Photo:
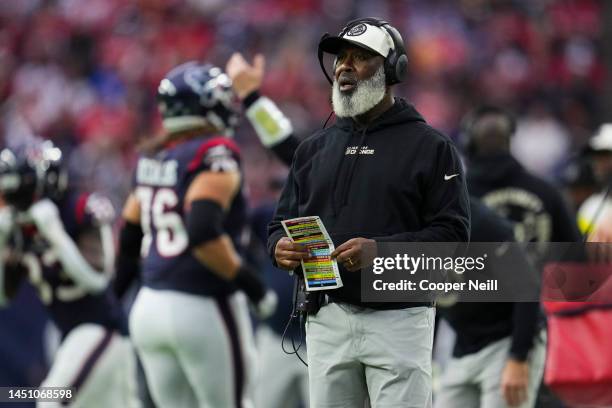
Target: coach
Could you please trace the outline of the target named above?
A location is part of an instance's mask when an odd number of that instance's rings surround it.
[[[361,19],[348,23],[337,37],[325,35],[319,44],[319,58],[323,51],[336,55],[332,85],[332,103],[337,119],[334,125],[318,132],[304,141],[296,151],[288,178],[269,229],[268,249],[278,267],[294,270],[307,253],[285,236],[280,221],[301,216],[320,216],[335,244],[344,287],[326,292],[324,304],[316,315],[310,315],[306,321],[311,405],[317,407],[361,407],[368,396],[373,407],[425,407],[431,404],[431,358],[433,335],[434,310],[431,304],[405,303],[363,303],[360,298],[360,261],[363,245],[369,242],[464,241],[469,239],[470,219],[467,191],[459,156],[449,139],[430,127],[416,110],[404,100],[393,96],[392,86],[402,81],[406,73],[407,57],[399,31],[379,19]]]

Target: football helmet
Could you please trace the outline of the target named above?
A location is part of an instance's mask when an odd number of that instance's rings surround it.
[[[163,119],[163,125],[167,132],[174,133],[199,127],[212,125],[220,132],[231,137],[233,129],[238,123],[239,102],[232,89],[231,79],[219,68],[209,64],[201,64],[197,62],[189,62],[178,66],[169,72],[159,85],[157,95],[159,109]]]
[[[12,206],[22,211],[27,210],[34,201],[43,195],[43,184],[40,170],[37,166],[36,161],[25,149],[15,150],[5,148],[0,153],[0,193],[7,204]]]
[[[61,150],[48,140],[14,149],[6,148],[0,151],[0,193],[7,203],[21,211],[28,209],[31,204],[39,198],[46,197],[56,201],[60,200],[67,188],[68,180],[67,172],[64,168]]]

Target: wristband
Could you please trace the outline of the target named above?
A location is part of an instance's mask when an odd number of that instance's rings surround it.
[[[262,144],[266,147],[271,147],[278,144],[290,136],[293,132],[292,124],[288,119],[272,100],[264,96],[260,96],[255,102],[252,102],[245,112],[248,119],[254,128]],[[252,93],[247,98],[251,97]]]

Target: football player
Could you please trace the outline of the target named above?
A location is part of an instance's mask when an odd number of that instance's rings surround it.
[[[36,289],[41,300],[61,334],[62,342],[54,357],[52,366],[42,386],[47,387],[69,387],[74,390],[64,401],[40,402],[38,406],[67,406],[82,407],[139,406],[136,396],[134,366],[135,356],[127,337],[125,319],[108,286],[114,260],[114,253],[111,224],[114,214],[110,201],[98,194],[79,194],[68,188],[66,174],[61,165],[62,152],[48,141],[38,145],[11,150],[6,148],[0,152],[0,191],[4,204],[0,211],[0,247],[2,254],[0,265],[0,304],[5,304],[16,291],[20,281],[27,279]]]
[[[121,295],[140,268],[142,285],[130,314],[130,332],[142,361],[150,390],[157,405],[177,407],[203,406],[220,407],[252,406],[252,391],[254,344],[248,309],[249,301],[256,314],[264,317],[274,311],[276,296],[266,289],[256,273],[240,256],[243,232],[247,225],[246,204],[242,189],[243,181],[239,147],[230,137],[238,121],[238,102],[231,88],[231,80],[221,69],[208,64],[192,62],[175,67],[161,82],[158,89],[158,102],[166,133],[138,161],[134,179],[134,187],[124,206],[115,288]]]

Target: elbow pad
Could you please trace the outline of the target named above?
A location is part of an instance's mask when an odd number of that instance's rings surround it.
[[[191,202],[191,209],[187,217],[187,231],[189,239],[189,243],[191,248],[203,243],[217,238],[224,234],[223,224],[225,215],[220,204],[212,200],[204,199]]]
[[[290,121],[277,106],[272,100],[264,96],[260,96],[256,100],[249,105],[245,112],[246,116],[254,128],[261,142],[264,146],[269,148],[278,144],[293,134],[293,129]]]

